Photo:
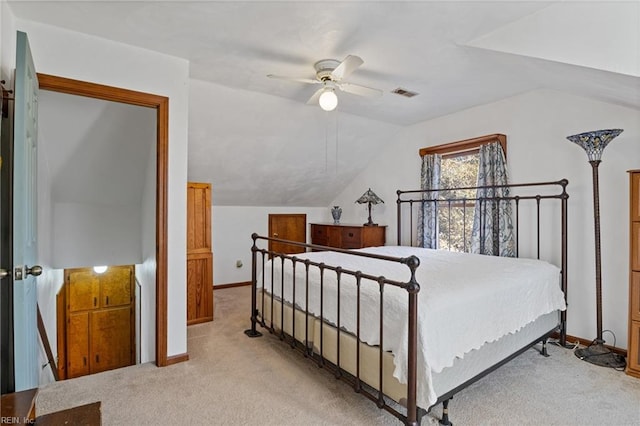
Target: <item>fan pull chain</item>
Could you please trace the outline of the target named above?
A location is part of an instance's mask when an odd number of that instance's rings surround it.
[[[336,116],[335,123],[335,173],[337,176],[338,172],[338,144],[339,139],[338,134],[338,114],[336,110],[335,118]]]

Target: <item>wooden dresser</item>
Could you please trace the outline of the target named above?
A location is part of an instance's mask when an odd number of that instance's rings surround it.
[[[626,374],[640,378],[640,170],[631,170],[630,172],[630,277],[629,300],[629,332],[627,362]]]
[[[213,260],[211,238],[211,185],[207,183],[199,183],[189,182],[187,188],[187,325],[212,321],[214,316],[213,293]]]
[[[346,249],[354,249],[375,246],[383,246],[385,242],[386,226],[369,226],[341,224],[311,224],[311,243],[314,244]]]

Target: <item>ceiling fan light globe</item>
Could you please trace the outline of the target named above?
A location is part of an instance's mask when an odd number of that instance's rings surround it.
[[[330,111],[334,110],[337,106],[338,100],[337,96],[333,90],[325,90],[320,96],[318,100],[320,107],[325,111]]]

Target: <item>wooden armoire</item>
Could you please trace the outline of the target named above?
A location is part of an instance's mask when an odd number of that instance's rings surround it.
[[[105,272],[99,273],[90,268],[65,269],[64,274],[65,281],[63,310],[65,329],[63,335],[59,335],[59,353],[61,368],[63,360],[65,368],[60,374],[62,378],[72,378],[127,366],[135,364],[135,265],[124,266],[109,266]]]
[[[213,258],[211,240],[211,185],[207,183],[199,183],[189,182],[187,188],[187,325],[196,324],[213,320]]]
[[[630,177],[630,221],[629,225],[630,237],[630,241],[629,302],[629,332],[626,373],[632,376],[640,378],[640,169],[629,171]]]

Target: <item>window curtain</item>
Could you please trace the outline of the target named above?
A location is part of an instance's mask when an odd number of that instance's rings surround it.
[[[428,200],[437,200],[438,196],[438,192],[428,192],[423,194],[423,201],[419,209],[418,232],[418,246],[428,248],[437,249],[438,243],[438,226],[437,221],[438,211],[437,202]],[[421,189],[425,190],[438,189],[440,185],[440,178],[441,156],[438,154],[432,154],[422,156],[421,183]]]
[[[515,257],[515,247],[512,218],[512,201],[485,200],[476,202],[471,239],[471,251],[475,253],[511,257]],[[480,146],[479,155],[478,186],[487,186],[508,184],[508,180],[505,156],[500,143],[495,142]],[[478,188],[477,193],[477,198],[509,197],[509,188]]]

